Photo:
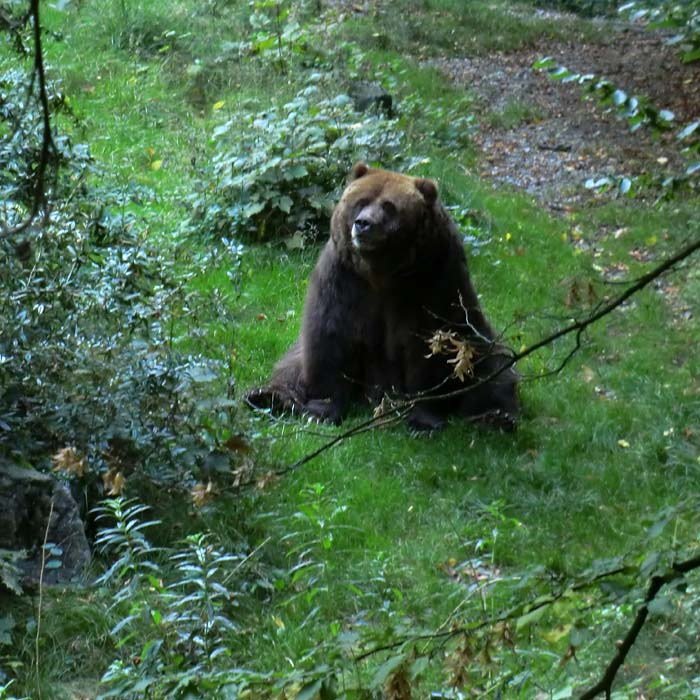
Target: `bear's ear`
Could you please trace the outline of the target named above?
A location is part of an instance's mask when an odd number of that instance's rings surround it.
[[[416,178],[415,183],[416,187],[423,196],[428,205],[432,205],[437,200],[438,192],[436,183],[432,179]]]
[[[354,164],[350,172],[349,179],[349,183],[364,176],[369,172],[369,168],[364,162],[360,161]]]

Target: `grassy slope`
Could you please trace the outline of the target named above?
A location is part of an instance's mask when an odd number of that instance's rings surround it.
[[[697,359],[687,352],[697,334],[696,323],[671,319],[663,298],[651,290],[590,332],[584,348],[557,377],[529,381],[565,354],[565,347],[538,355],[522,365],[524,420],[515,436],[496,435],[457,422],[433,437],[413,437],[402,427],[369,433],[340,445],[257,496],[251,526],[261,539],[271,537],[265,556],[282,566],[295,565],[305,549],[318,568],[279,594],[272,605],[252,612],[251,632],[236,639],[243,664],[279,669],[329,634],[330,623],[381,617],[382,609],[432,627],[443,623],[464,597],[464,589],[446,577],[443,566],[450,560],[484,559],[489,567],[507,570],[540,564],[556,572],[576,571],[596,557],[620,554],[641,534],[644,518],[698,486],[700,466],[682,453],[698,454],[682,431],[700,427]],[[156,2],[133,21],[134,51],[111,45],[113,36],[132,37],[114,5],[110,21],[99,25],[97,2],[68,13],[47,12],[46,22],[65,33],[63,42],[48,42],[47,56],[61,76],[96,158],[109,178],[152,188],[157,196],[140,211],[156,235],[170,235],[184,211],[178,206],[192,173],[191,161],[206,153],[206,137],[216,117],[211,108],[218,99],[233,105],[250,96],[264,103],[280,81],[259,68],[252,83],[249,68],[233,65],[228,78],[215,73],[203,87],[186,71],[198,54],[214,50],[186,37],[183,46],[154,52],[138,45],[138,31],[148,20],[156,37],[171,28],[185,36],[189,4],[182,2],[164,17]],[[466,151],[454,157],[434,150],[425,174],[437,176],[446,200],[489,214],[480,235],[491,240],[471,256],[472,273],[489,315],[516,347],[536,341],[576,312],[564,304],[569,279],[598,279],[593,266],[630,260],[628,251],[664,226],[669,238],[656,246],[670,249],[683,238],[683,212],[670,221],[647,214],[641,224],[633,206],[612,206],[574,221],[552,220],[528,200],[512,192],[496,191],[465,173],[473,156]],[[449,51],[504,49],[563,29],[498,12],[498,3],[425,2],[421,22],[408,12],[353,19],[342,31],[367,44],[376,65],[398,62],[411,76],[397,78],[397,94],[417,92],[424,100],[447,88],[399,51],[430,54],[442,51],[450,35]],[[304,286],[316,252],[250,247],[245,254],[247,276],[235,331],[213,321],[210,343],[223,357],[235,349],[242,388],[262,381],[298,331]],[[272,427],[262,419],[256,426],[268,442],[270,464],[288,464],[321,443],[315,433],[336,434],[324,426],[305,434],[301,420]],[[630,228],[622,240],[603,239],[602,263],[574,245],[575,239],[593,240],[601,223]],[[215,43],[235,38],[243,25],[222,26],[202,17],[201,31],[216,29]],[[58,650],[46,674],[71,677]],[[222,540],[233,539],[224,513],[211,520]],[[56,644],[75,633],[67,613],[64,624],[56,623]],[[220,285],[225,271],[215,270],[196,282],[206,288]],[[81,668],[87,677],[102,670],[99,656]],[[105,634],[94,619],[81,628],[96,636]],[[617,291],[597,285],[599,295]]]

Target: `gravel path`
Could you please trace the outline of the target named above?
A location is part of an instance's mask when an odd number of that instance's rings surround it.
[[[700,117],[700,65],[683,65],[673,49],[665,44],[662,37],[638,27],[624,27],[611,23],[609,38],[605,43],[585,45],[575,43],[541,46],[531,50],[473,58],[450,58],[431,61],[454,81],[475,95],[480,127],[476,140],[484,155],[481,175],[500,185],[507,184],[526,191],[554,210],[568,210],[594,198],[596,194],[582,187],[586,180],[607,175],[635,176],[650,172],[668,174],[682,172],[686,164],[672,132],[656,140],[644,128],[632,133],[627,124],[592,100],[583,98],[583,89],[574,83],[563,84],[530,67],[545,54],[575,72],[605,77],[629,95],[646,95],[656,107],[673,111],[680,127]]]

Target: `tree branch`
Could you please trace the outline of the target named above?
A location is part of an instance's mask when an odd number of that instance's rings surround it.
[[[612,686],[619,670],[625,661],[647,619],[649,611],[649,604],[655,599],[662,587],[676,579],[695,569],[700,568],[700,556],[692,558],[672,565],[670,570],[666,574],[652,577],[643,604],[639,609],[635,618],[623,641],[619,645],[617,653],[610,662],[600,680],[589,689],[579,696],[579,700],[589,700],[604,692],[607,700],[611,699]]]
[[[559,591],[546,596],[538,596],[533,602],[517,605],[499,614],[469,625],[464,625],[447,630],[421,634],[403,638],[386,644],[366,650],[356,657],[355,661],[361,661],[379,653],[395,649],[403,645],[423,641],[445,641],[461,635],[473,633],[488,627],[493,627],[498,624],[515,620],[523,615],[554,604],[572,591],[582,591],[610,577],[623,573],[628,569],[624,566],[618,566],[567,587],[563,588]]]
[[[580,339],[583,332],[589,327],[619,307],[636,293],[692,255],[700,249],[700,238],[698,238],[639,278],[620,294],[608,303],[601,305],[597,311],[556,331],[518,353],[514,353],[507,362],[487,376],[481,379],[481,383],[490,381],[499,376],[513,366],[519,361],[563,337],[573,333],[577,333],[577,345],[561,364],[557,371],[561,370],[573,356],[580,346]],[[469,392],[475,386],[471,386],[442,394],[418,397],[413,402],[433,401],[459,396]]]
[[[29,11],[26,18],[32,20],[33,28],[34,56],[34,62],[29,95],[32,96],[35,79],[38,85],[38,99],[41,107],[42,117],[42,141],[38,164],[36,170],[30,211],[24,221],[17,225],[9,228],[0,223],[0,240],[14,236],[24,232],[31,226],[42,209],[46,210],[46,203],[45,180],[51,153],[56,153],[56,148],[53,138],[50,117],[50,107],[47,93],[41,33],[39,0],[30,0]]]

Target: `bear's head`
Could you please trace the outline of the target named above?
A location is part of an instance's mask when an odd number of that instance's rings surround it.
[[[438,187],[432,180],[412,177],[393,172],[368,167],[365,163],[359,162],[352,169],[348,184],[333,214],[331,228],[331,233],[337,245],[348,252],[354,258],[359,258],[370,268],[384,267],[391,261],[399,267],[413,257],[432,228],[431,224],[437,210]]]

